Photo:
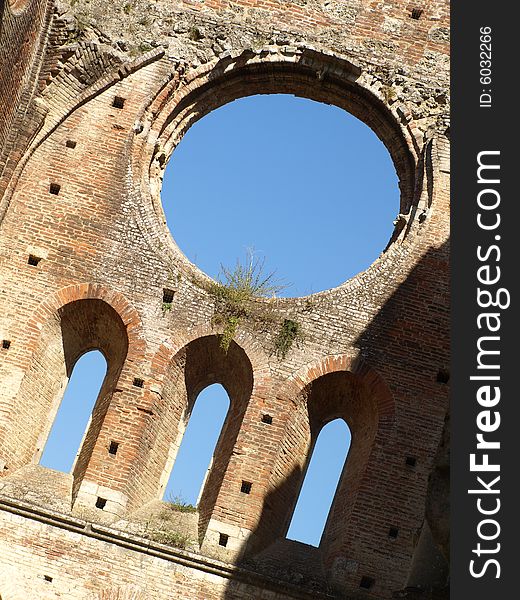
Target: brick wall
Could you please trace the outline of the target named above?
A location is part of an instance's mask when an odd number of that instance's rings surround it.
[[[447,110],[448,4],[440,1],[418,3],[320,0],[215,2],[77,2],[73,5],[32,2],[39,10],[2,13],[2,57],[20,38],[23,27],[39,32],[13,72],[0,81],[4,130],[0,148],[10,161],[1,176],[0,337],[11,343],[0,349],[0,456],[4,507],[2,565],[19,564],[11,577],[47,599],[64,593],[78,598],[99,597],[107,588],[138,586],[147,598],[167,598],[172,588],[180,599],[317,597],[321,593],[386,599],[406,585],[424,518],[429,475],[433,469],[448,404],[446,383],[437,374],[449,366],[448,318],[449,150]],[[209,279],[180,252],[165,224],[159,194],[164,166],[188,126],[223,103],[254,93],[289,93],[341,106],[371,126],[389,150],[401,183],[401,211],[391,243],[371,267],[337,288],[302,298],[251,301],[227,353],[219,346],[224,327]],[[178,517],[183,530],[196,532],[185,549],[170,549],[167,558],[144,556],[140,544],[151,543],[141,516],[160,499],[196,395],[212,383],[222,383],[230,396],[230,407],[196,516]],[[354,437],[350,453],[319,550],[284,539],[313,444],[323,424],[337,416],[346,419]],[[36,464],[76,358],[96,347],[107,357],[108,371],[71,479],[59,480]],[[282,358],[275,342],[285,319],[297,321],[304,335]],[[92,539],[89,530],[110,525],[107,539]],[[124,546],[115,538],[130,527],[136,537]],[[164,289],[174,292],[171,306],[163,306]],[[61,573],[50,582],[40,578],[53,568]],[[252,482],[251,494],[241,493],[241,481]],[[119,444],[116,456],[107,452],[112,440]],[[94,505],[99,497],[107,501],[102,510]]]

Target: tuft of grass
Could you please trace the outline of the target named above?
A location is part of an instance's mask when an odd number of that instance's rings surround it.
[[[138,51],[141,53],[143,53],[147,52],[153,48],[149,43],[145,42],[141,42],[138,47]]]
[[[261,259],[255,257],[253,251],[248,251],[245,263],[241,263],[238,259],[234,268],[227,268],[221,265],[221,270],[217,282],[214,286],[213,292],[218,297],[232,303],[239,304],[256,297],[273,297],[288,286],[275,278],[275,272],[265,273],[265,258]]]
[[[220,338],[220,346],[226,353],[242,319],[250,314],[252,307],[252,301],[256,298],[264,298],[273,297],[288,286],[276,279],[274,271],[269,273],[265,272],[265,260],[254,256],[253,252],[249,251],[243,264],[238,259],[234,268],[227,268],[222,265],[217,282],[212,284],[209,291],[215,297],[215,307],[213,322],[217,324],[224,324],[224,330]]]
[[[176,532],[156,529],[149,529],[146,533],[146,537],[159,543],[182,549],[186,548],[190,543],[190,539],[188,535]]]
[[[167,505],[166,510],[171,510],[188,513],[193,513],[197,512],[197,508],[193,505],[180,496],[173,496],[166,499]]]

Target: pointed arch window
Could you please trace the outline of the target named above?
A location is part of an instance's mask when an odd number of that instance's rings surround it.
[[[315,546],[319,546],[320,542],[341,476],[343,472],[351,442],[351,433],[347,424],[343,419],[337,418],[324,426],[321,430],[313,447],[307,469],[286,536],[287,538]]]
[[[214,384],[203,389],[198,396],[193,407],[179,447],[164,495],[165,499],[169,501],[181,501],[194,506],[197,505],[212,463],[212,458],[222,430],[230,404],[228,394],[222,385]]]
[[[82,355],[75,364],[55,417],[40,460],[40,465],[56,470],[68,473],[72,471],[73,466],[79,451],[107,371],[107,363],[105,358],[99,350],[92,350]]]

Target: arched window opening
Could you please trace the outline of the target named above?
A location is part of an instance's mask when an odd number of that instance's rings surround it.
[[[222,265],[231,268],[252,248],[260,259],[265,256],[265,273],[275,271],[280,280],[290,284],[282,295],[301,296],[337,286],[366,268],[382,253],[393,231],[393,222],[399,211],[400,190],[393,162],[387,149],[369,126],[339,107],[287,94],[264,94],[241,98],[213,110],[191,126],[174,151],[165,171],[162,193],[164,211],[168,225],[177,244],[190,260],[212,277],[217,277]],[[196,236],[193,230],[194,221],[197,225]],[[215,253],[216,235],[219,249]],[[224,237],[216,232],[226,230]]]
[[[102,353],[97,350],[88,352],[79,358],[73,369],[44,448],[40,461],[41,465],[49,468],[67,473],[71,471],[80,448],[95,404],[107,371],[107,363]]]
[[[349,427],[343,419],[335,419],[323,427],[317,438],[286,537],[291,539],[315,546],[319,546],[326,522],[345,463],[351,443],[351,433]]]
[[[208,472],[211,467],[212,458],[230,405],[228,394],[221,384],[214,384],[205,388],[197,398],[187,424],[164,495],[165,500],[175,502],[181,502],[197,506]]]

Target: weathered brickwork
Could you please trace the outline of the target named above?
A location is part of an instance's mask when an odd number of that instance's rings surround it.
[[[7,0],[1,11],[0,108],[0,595],[5,600],[28,598],[270,599],[335,597],[384,599],[443,585],[442,554],[447,551],[444,499],[449,352],[448,243],[449,234],[448,3],[444,1],[292,0],[89,1]],[[303,298],[254,301],[225,353],[219,344],[224,325],[215,317],[216,301],[208,278],[180,252],[166,226],[159,193],[165,165],[188,126],[215,108],[240,97],[259,93],[289,93],[343,107],[371,127],[389,150],[399,177],[402,201],[391,241],[374,265],[337,288]],[[199,392],[212,383],[222,383],[230,396],[230,407],[196,513],[174,514],[161,499],[189,415]],[[312,448],[322,426],[336,417],[345,418],[352,432],[352,445],[319,548],[284,539]],[[71,475],[53,472],[37,464],[76,359],[94,347],[104,352],[109,368]],[[303,335],[283,358],[274,348],[284,319],[298,321]],[[172,291],[174,300],[164,307],[163,290]],[[241,493],[242,480],[252,483],[250,494]],[[111,441],[119,444],[116,455],[109,452]]]

